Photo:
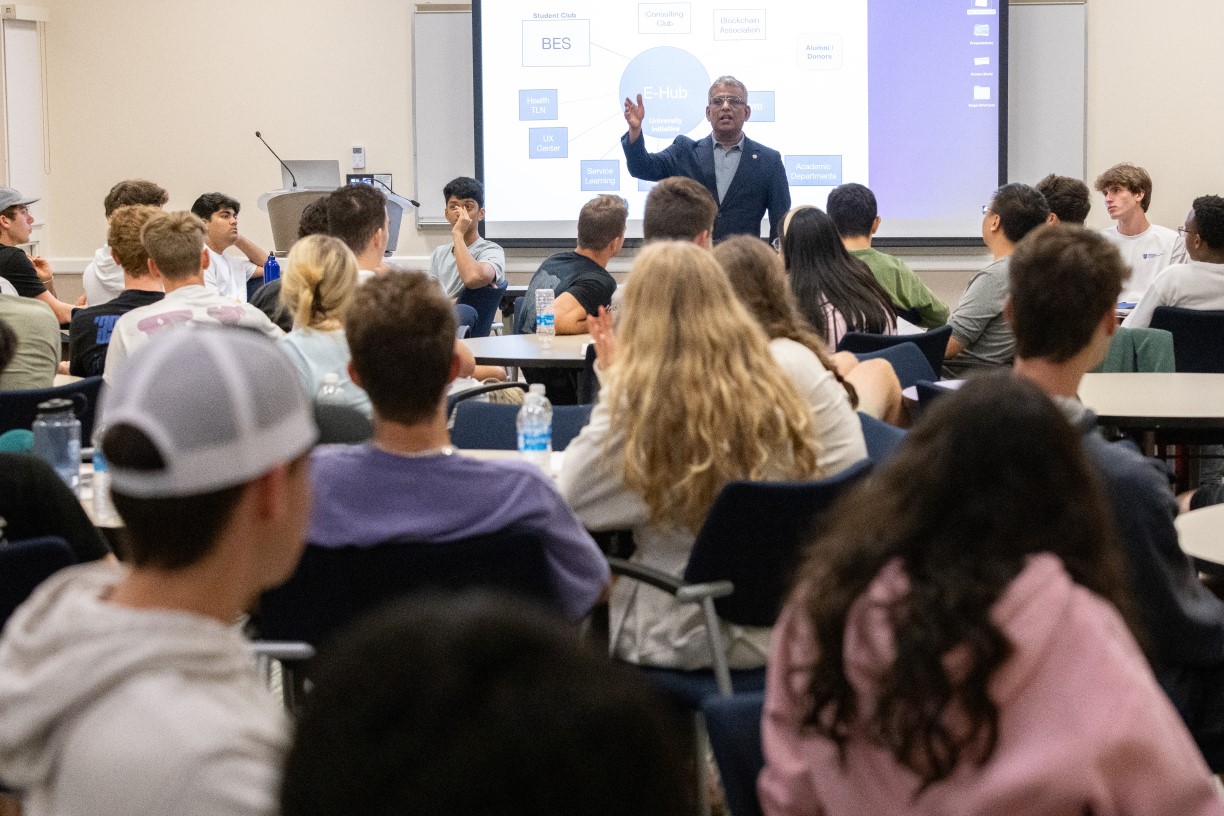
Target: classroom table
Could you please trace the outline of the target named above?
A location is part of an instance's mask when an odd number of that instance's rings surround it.
[[[533,334],[521,334],[462,339],[475,358],[476,364],[539,368],[566,368],[581,369],[585,363],[586,348],[591,342],[590,334],[556,336],[550,349],[544,349],[538,337]]]
[[[1183,551],[1193,559],[1202,571],[1218,574],[1224,573],[1224,503],[1190,511],[1179,515],[1175,520],[1179,543]]]
[[[1224,437],[1224,374],[1174,373],[1088,373],[1082,380],[1079,390],[1080,400],[1097,415],[1099,424],[1133,432],[1179,430],[1218,431]]]

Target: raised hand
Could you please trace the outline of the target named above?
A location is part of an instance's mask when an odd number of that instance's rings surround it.
[[[630,141],[636,141],[641,132],[641,127],[645,114],[642,94],[636,95],[636,103],[627,97],[624,101],[624,115],[629,128],[629,133]]]

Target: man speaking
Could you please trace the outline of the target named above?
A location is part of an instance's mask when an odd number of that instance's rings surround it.
[[[760,235],[760,221],[767,210],[769,215],[771,240],[778,235],[782,220],[790,205],[790,195],[785,170],[779,152],[746,138],[742,127],[751,115],[745,84],[729,75],[717,79],[709,90],[706,115],[713,133],[697,142],[681,134],[662,153],[648,153],[641,136],[645,110],[642,97],[639,93],[635,101],[625,98],[624,115],[629,127],[621,142],[632,177],[648,181],[658,181],[671,176],[688,176],[705,185],[720,204],[713,232],[715,242],[736,234]]]

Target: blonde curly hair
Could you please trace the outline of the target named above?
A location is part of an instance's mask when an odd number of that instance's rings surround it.
[[[764,332],[737,299],[722,268],[708,251],[688,242],[666,241],[649,244],[638,256],[625,292],[616,356],[606,378],[613,444],[623,444],[623,480],[626,487],[642,496],[649,509],[651,522],[699,528],[720,489],[730,480],[799,479],[816,477],[818,449],[812,412],[783,371],[773,362]]]

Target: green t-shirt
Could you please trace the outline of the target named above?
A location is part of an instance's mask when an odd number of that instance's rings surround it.
[[[950,309],[937,298],[909,267],[900,259],[871,248],[851,250],[851,254],[865,262],[871,270],[879,283],[888,291],[896,308],[917,312],[921,326],[932,328],[944,325],[949,319]]]

